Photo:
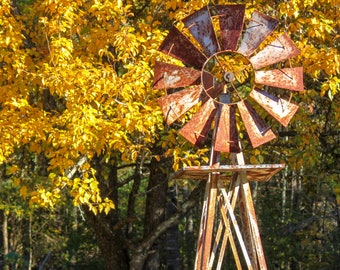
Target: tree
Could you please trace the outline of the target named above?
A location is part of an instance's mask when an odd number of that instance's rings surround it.
[[[0,19],[0,161],[7,174],[1,181],[13,181],[22,197],[32,206],[36,205],[53,209],[67,196],[72,196],[74,206],[81,206],[95,233],[108,269],[141,269],[145,262],[159,266],[162,257],[160,239],[167,229],[178,223],[182,216],[196,205],[204,183],[192,189],[191,194],[171,216],[165,215],[167,189],[171,164],[175,170],[183,166],[207,162],[208,149],[195,149],[176,134],[177,125],[170,128],[163,125],[163,118],[157,104],[157,98],[166,93],[152,89],[153,66],[156,60],[175,62],[156,50],[172,24],[183,27],[180,20],[209,2],[205,1],[178,2],[174,1],[85,1],[1,0]],[[282,159],[289,165],[289,172],[298,172],[303,179],[300,183],[304,191],[310,185],[319,183],[313,177],[324,175],[329,188],[321,201],[335,197],[334,208],[337,212],[340,197],[339,168],[336,162],[339,156],[339,90],[340,86],[338,2],[334,0],[281,2],[256,0],[247,6],[247,16],[256,8],[284,22],[277,31],[288,32],[301,50],[301,56],[290,63],[303,63],[305,73],[305,94],[294,95],[293,100],[302,107],[287,131],[272,123],[280,138],[264,148],[252,150],[245,144],[245,152],[252,162],[276,162]]]

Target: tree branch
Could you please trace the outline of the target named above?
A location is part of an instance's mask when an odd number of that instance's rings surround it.
[[[159,225],[156,230],[153,231],[143,239],[141,244],[139,245],[140,249],[140,251],[145,252],[149,250],[158,237],[160,237],[164,232],[165,234],[166,230],[173,226],[177,224],[182,217],[191,209],[198,204],[197,203],[197,202],[204,189],[206,185],[206,181],[201,181],[195,188],[191,193],[187,201],[183,203],[179,208],[178,206],[178,211]],[[133,247],[133,243],[129,243],[129,246]]]
[[[79,160],[76,165],[73,166],[70,170],[66,172],[66,176],[69,180],[70,179],[74,176],[77,171],[88,159],[86,155],[82,156]]]

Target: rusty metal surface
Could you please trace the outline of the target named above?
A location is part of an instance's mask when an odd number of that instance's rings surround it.
[[[215,32],[213,26],[210,13],[208,6],[201,9],[190,15],[182,20],[185,25],[201,46],[205,53],[208,57],[220,50],[219,49],[219,46]]]
[[[208,97],[214,99],[223,91],[223,87],[225,85],[221,83],[219,84],[215,84],[214,80],[214,76],[211,73],[204,71],[202,73],[202,85],[207,96]]]
[[[265,182],[269,180],[272,176],[282,170],[286,166],[283,164],[262,164],[258,165],[220,165],[219,167],[211,166],[197,166],[185,167],[175,173],[172,177],[174,179],[180,179],[203,180],[207,180],[210,173],[220,173],[220,180],[230,180],[234,173],[246,173],[247,179],[249,181],[256,181]]]
[[[224,152],[232,152],[236,153],[241,151],[239,144],[239,142],[236,124],[235,110],[235,106],[231,106],[226,104],[221,105],[221,111],[218,123],[218,127],[215,140],[214,149],[215,151]]]
[[[252,107],[248,101],[244,100],[237,103],[239,110],[250,140],[253,147],[255,148],[277,137],[276,136],[271,129],[266,126],[262,119]]]
[[[206,59],[205,55],[201,53],[199,49],[185,36],[174,26],[169,33],[160,46],[158,50],[164,53],[182,61],[184,63],[190,66],[192,66],[198,69],[201,69]]]
[[[210,98],[206,103],[204,103],[198,112],[194,115],[190,121],[186,123],[184,127],[180,130],[179,134],[181,135],[194,145],[198,147],[202,147],[206,139],[211,128],[211,125],[214,118],[217,110],[215,102]]]
[[[238,50],[238,52],[243,54],[243,55],[247,56],[251,55],[266,38],[269,35],[274,31],[279,22],[275,19],[269,16],[264,14],[257,11],[253,11],[251,18]]]
[[[201,84],[197,86],[194,86],[174,93],[160,98],[159,97],[158,102],[162,110],[165,119],[167,124],[170,125],[185,113],[196,104],[200,101],[203,92]]]
[[[274,87],[281,88],[296,91],[304,91],[303,74],[303,67],[295,67],[293,68],[287,68],[271,70],[255,71],[255,83],[261,84]]]
[[[204,70],[203,69],[202,75],[201,73],[202,78],[201,80],[203,88],[206,90],[204,91],[210,91],[213,87],[214,89],[214,77],[211,73]]]
[[[244,3],[239,5],[217,5],[216,7],[217,13],[219,17],[220,28],[221,40],[221,44],[222,50],[236,50],[240,36],[242,32],[244,21],[245,7]]]
[[[255,55],[250,58],[250,61],[255,69],[259,69],[291,58],[295,57],[300,54],[300,50],[295,46],[293,42],[287,34],[283,34]]]
[[[288,126],[289,122],[296,112],[298,109],[300,107],[283,99],[276,97],[272,95],[267,92],[257,89],[254,89],[250,94],[251,97],[263,108],[272,116],[285,127]]]
[[[154,70],[154,78],[153,89],[159,89],[176,88],[200,84],[201,80],[201,72],[197,70],[166,63],[162,62],[156,62]]]

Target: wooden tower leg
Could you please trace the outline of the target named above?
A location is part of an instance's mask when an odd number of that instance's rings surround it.
[[[259,230],[254,206],[250,187],[249,182],[245,173],[240,173],[239,175],[241,182],[241,187],[239,195],[240,213],[241,218],[243,226],[243,230],[245,237],[247,249],[251,259],[253,269],[258,269],[259,265],[261,270],[266,270],[267,268],[260,234]],[[233,162],[239,165],[245,165],[243,153],[241,152],[233,155]]]
[[[221,238],[221,228],[217,228],[219,233],[216,237],[213,245],[213,236],[215,215],[216,201],[218,197],[223,220],[223,224],[225,229],[220,255],[225,253],[226,243],[229,240],[238,269],[240,269],[240,260],[236,250],[233,236],[231,232],[231,223],[233,226],[239,243],[242,249],[243,256],[246,262],[248,269],[257,269],[266,270],[267,268],[257,221],[250,186],[245,172],[241,172],[234,176],[230,184],[231,188],[228,195],[224,187],[219,188],[218,184],[220,177],[219,172],[211,173],[210,172],[206,187],[205,198],[202,213],[199,239],[197,246],[197,251],[195,265],[195,270],[201,270],[212,269],[216,251],[219,242]],[[239,201],[240,211],[240,215],[242,223],[242,234],[234,214],[234,208],[237,200]],[[244,158],[242,152],[233,156],[233,163],[239,165],[244,165]],[[218,155],[213,152],[211,160],[211,165],[218,164]],[[218,259],[218,268],[220,269],[223,257]],[[223,197],[224,203],[222,201]]]
[[[257,259],[255,258],[254,257],[255,261],[253,261],[256,270],[258,267],[257,260],[259,264],[261,270],[266,270],[267,268],[261,238],[258,226],[255,210],[253,202],[252,197],[251,191],[249,183],[246,179],[243,179],[242,188],[241,187],[240,197],[240,201],[243,202],[246,213],[249,219],[251,231],[251,239],[250,239],[255,246],[256,251]]]
[[[215,209],[217,194],[217,185],[219,178],[219,174],[211,173],[206,188],[206,198],[204,202],[204,207],[202,213],[201,223],[200,234],[198,242],[198,247],[196,257],[195,268],[196,270],[207,269],[208,267],[209,259],[212,247],[212,242],[213,230],[215,214]]]

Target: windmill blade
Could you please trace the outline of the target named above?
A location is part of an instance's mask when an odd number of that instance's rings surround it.
[[[159,98],[158,102],[161,108],[165,119],[167,124],[170,125],[190,109],[201,100],[203,90],[199,84],[198,86],[194,86],[181,91],[176,92],[172,94]]]
[[[266,125],[262,119],[245,99],[237,103],[241,116],[250,139],[252,146],[255,148],[277,137],[270,128],[266,126]]]
[[[223,152],[227,152],[238,153],[241,151],[239,143],[239,138],[236,125],[235,106],[228,105],[223,103],[220,107],[220,113],[218,122],[218,126],[215,139],[214,148],[215,151]]]
[[[192,66],[198,69],[201,69],[206,59],[205,55],[201,53],[197,47],[185,36],[174,26],[169,33],[160,46],[158,50],[175,58],[180,60],[187,65]]]
[[[213,120],[217,110],[214,100],[208,98],[208,101],[202,105],[200,109],[184,127],[180,130],[179,134],[181,135],[190,142],[198,147],[202,147],[206,139],[210,129]]]
[[[201,46],[205,53],[208,57],[219,51],[219,46],[215,32],[213,26],[210,12],[207,6],[190,15],[182,20],[185,25],[189,30],[190,32],[198,42]]]
[[[269,86],[291,90],[296,91],[304,91],[303,76],[303,67],[295,67],[293,68],[286,68],[273,70],[255,71],[255,83],[261,84]]]
[[[255,69],[259,69],[291,58],[295,57],[300,54],[300,50],[295,46],[293,42],[287,34],[283,34],[262,50],[252,57],[251,56],[250,61]]]
[[[214,76],[210,73],[206,71],[203,71],[202,80],[202,85],[204,88],[206,93],[204,94],[209,95],[205,97],[207,98],[209,97],[213,99],[214,99],[223,91],[224,87],[224,83],[220,83],[216,85],[215,84]]]
[[[255,101],[271,115],[279,122],[284,126],[286,127],[298,109],[300,107],[283,99],[274,96],[264,91],[257,89],[253,89],[250,95]]]
[[[153,89],[159,89],[176,88],[194,85],[200,84],[200,79],[201,73],[200,71],[189,68],[177,66],[178,65],[169,64],[161,62],[156,62],[154,70],[155,71],[154,78]]]
[[[217,5],[216,8],[219,18],[221,38],[221,44],[222,50],[236,50],[239,38],[242,32],[244,22],[244,18],[245,10],[246,5],[242,4],[238,5]]]
[[[269,35],[273,32],[277,25],[278,25],[279,21],[269,16],[264,14],[257,11],[253,11],[251,18],[238,50],[238,52],[246,56],[251,55],[266,38]]]

